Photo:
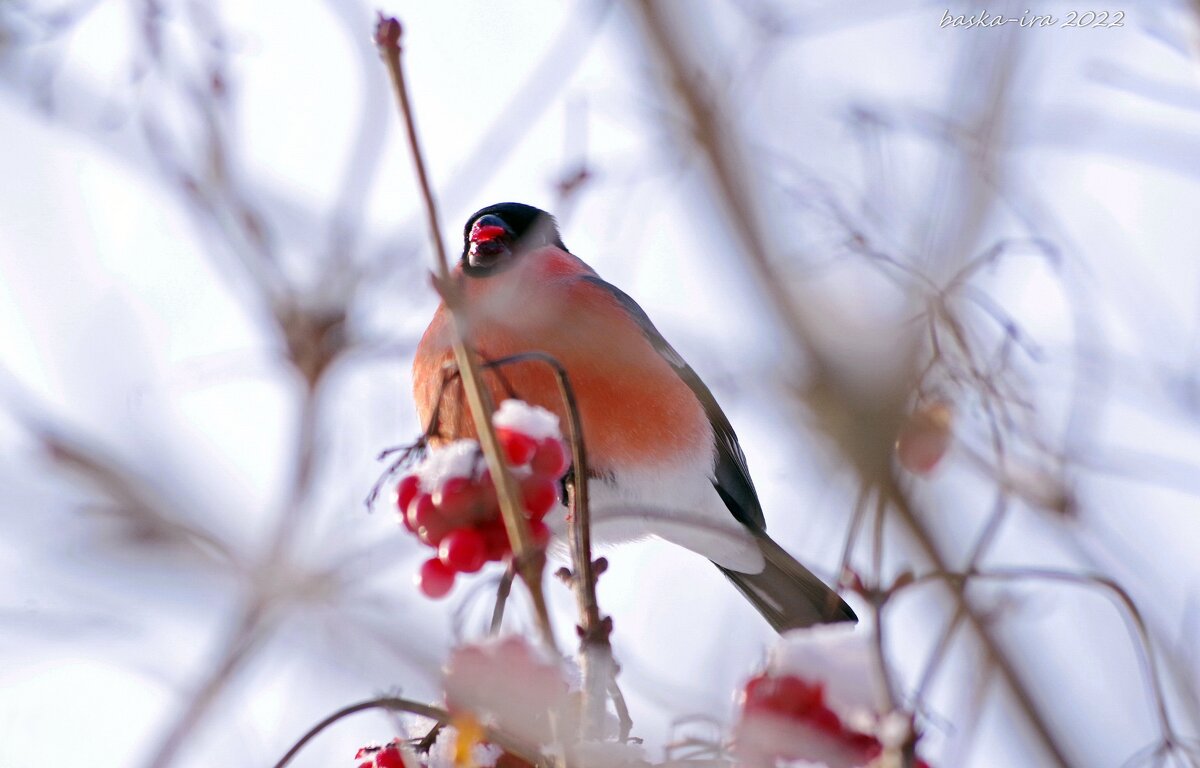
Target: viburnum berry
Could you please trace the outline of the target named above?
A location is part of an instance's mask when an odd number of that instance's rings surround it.
[[[445,596],[452,589],[455,578],[455,572],[437,558],[431,558],[422,565],[415,579],[418,586],[424,594],[431,598],[437,599]]]
[[[863,732],[847,724],[826,699],[825,684],[790,674],[778,675],[761,674],[749,680],[745,686],[742,719],[739,725],[739,738],[742,750],[750,755],[758,751],[768,756],[790,760],[809,759],[823,753],[827,745],[853,757],[854,765],[866,764],[884,752],[884,746],[876,735]],[[766,721],[792,722],[805,728],[790,735],[776,726],[768,726],[766,730],[756,730],[755,723],[765,717]],[[919,758],[914,761],[915,768],[929,768],[928,764]]]
[[[405,516],[411,502],[416,496],[420,489],[420,479],[415,475],[407,475],[399,482],[396,492],[396,505],[402,517]]]
[[[374,755],[382,749],[378,746],[373,745],[362,747],[355,753],[355,761],[362,761],[357,764],[356,768],[375,768]]]
[[[395,493],[405,526],[427,545],[437,550],[437,557],[423,565],[415,580],[427,595],[438,597],[450,591],[456,574],[477,572],[487,561],[501,561],[513,553],[490,472],[484,465],[478,442],[464,438],[434,449],[425,459],[397,484]],[[560,502],[561,480],[570,463],[567,448],[560,434],[558,417],[550,411],[515,400],[503,401],[493,418],[505,462],[515,470],[521,508],[530,525],[534,544],[546,547],[551,535],[542,518]]]
[[[498,499],[495,485],[492,480],[490,469],[485,468],[480,475],[477,481],[479,497],[479,509],[482,510],[482,515],[485,519],[488,518],[498,511]]]
[[[503,519],[498,517],[483,524],[479,529],[484,539],[486,555],[489,560],[499,561],[511,552],[511,546]]]
[[[384,746],[372,745],[360,748],[355,755],[355,760],[362,761],[358,763],[357,768],[404,768],[405,764],[401,750],[401,742],[400,738],[395,738],[389,744]]]
[[[447,522],[438,512],[429,494],[422,493],[416,497],[410,505],[408,512],[408,524],[415,530],[422,541],[431,546],[438,546],[441,540],[449,531],[450,527]]]
[[[559,501],[557,482],[547,477],[535,474],[523,479],[521,483],[522,498],[524,507],[533,521],[540,521]]]
[[[536,474],[557,480],[563,475],[568,465],[567,453],[562,442],[556,438],[550,437],[539,442],[535,453],[530,464],[532,471]]]
[[[444,519],[452,525],[466,523],[480,495],[477,486],[471,479],[463,477],[451,477],[444,481],[433,495],[432,501]]]
[[[474,528],[459,528],[448,533],[439,543],[439,560],[455,572],[473,573],[481,569],[487,558],[487,547],[483,535]]]
[[[406,518],[409,527],[415,531],[419,531],[422,526],[433,520],[437,513],[430,494],[420,493],[411,500],[406,510]]]
[[[538,448],[538,442],[533,438],[516,430],[505,428],[500,428],[495,431],[505,453],[506,461],[513,466],[524,466],[533,458]]]
[[[384,748],[375,755],[375,768],[405,768],[402,754],[397,744],[394,742]]]

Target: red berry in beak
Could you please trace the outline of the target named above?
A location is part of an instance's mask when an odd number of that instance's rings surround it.
[[[476,224],[471,233],[470,240],[473,243],[485,243],[502,237],[506,234],[503,227],[492,225],[484,225]]]

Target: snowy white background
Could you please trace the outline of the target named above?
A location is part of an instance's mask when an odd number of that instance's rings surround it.
[[[489,607],[486,591],[462,619],[463,585],[444,603],[422,600],[409,581],[423,554],[384,508],[368,515],[361,502],[379,470],[375,453],[417,435],[407,375],[413,345],[437,302],[424,276],[429,260],[411,168],[384,74],[370,41],[374,9],[353,2],[213,3],[230,42],[228,141],[238,188],[261,209],[280,267],[307,307],[344,299],[331,275],[372,264],[348,316],[355,347],[321,384],[315,481],[298,509],[290,506],[303,388],[239,258],[194,217],[178,185],[155,164],[135,115],[148,109],[177,137],[199,138],[168,77],[128,74],[145,63],[137,3],[110,1],[66,6],[28,2],[0,7],[0,526],[0,767],[23,768],[54,752],[101,766],[146,765],[223,657],[251,595],[266,596],[258,632],[179,752],[176,765],[270,765],[309,726],[342,705],[385,692],[437,699],[437,667],[457,635],[481,632]],[[1027,249],[985,271],[977,284],[1041,349],[1019,371],[1047,438],[1074,459],[1063,472],[1078,497],[1074,523],[1022,505],[1006,523],[989,563],[1053,565],[1110,574],[1128,588],[1179,667],[1170,670],[1173,708],[1184,735],[1196,735],[1194,647],[1200,634],[1198,362],[1200,262],[1200,102],[1197,9],[1182,3],[1127,3],[1124,29],[939,30],[945,6],[915,2],[731,2],[688,3],[689,29],[754,156],[788,280],[839,308],[826,333],[861,354],[878,328],[903,323],[906,306],[877,269],[845,255],[836,229],[823,230],[786,192],[819,183],[875,212],[864,219],[896,258],[944,280],[957,216],[972,194],[1004,193],[965,248],[973,256],[1000,239],[1037,233],[1056,245],[1059,265]],[[636,298],[716,393],[740,435],[775,539],[826,576],[838,565],[857,477],[795,414],[778,331],[704,187],[703,165],[675,131],[678,108],[661,88],[635,16],[622,4],[524,1],[388,4],[404,20],[407,73],[452,250],[470,211],[506,199],[556,211],[567,246]],[[612,566],[600,585],[638,734],[657,757],[675,719],[696,715],[728,721],[739,684],[764,659],[772,634],[708,562],[649,541],[608,552]],[[1156,738],[1141,667],[1119,613],[1095,593],[1046,586],[1016,590],[1001,633],[1077,764],[1115,767]],[[1037,765],[1043,757],[993,681],[977,725],[966,720],[979,658],[962,650],[937,679],[923,746],[937,766]],[[212,534],[228,557],[137,535],[102,492],[51,462],[35,433],[50,424],[133,472],[176,516]],[[959,450],[935,476],[912,487],[945,542],[967,542],[987,515],[994,490]],[[912,690],[948,605],[933,592],[895,604],[888,641],[906,690]],[[946,136],[985,113],[986,75],[1003,56],[1012,79],[994,115],[986,184]],[[366,714],[339,724],[302,754],[298,766],[348,765],[356,746],[396,734],[389,719]],[[254,571],[279,519],[296,522],[286,578]],[[192,60],[195,4],[163,2],[169,48]],[[65,31],[45,37],[34,17],[60,7],[83,12]],[[571,595],[548,581],[561,639],[572,634]],[[555,185],[584,162],[592,176],[565,200]],[[887,567],[921,566],[898,532]],[[966,443],[986,447],[969,405],[961,421]],[[1032,11],[1063,16],[1072,6],[1049,3]]]

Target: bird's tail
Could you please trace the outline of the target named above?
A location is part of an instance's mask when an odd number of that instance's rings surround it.
[[[756,537],[765,561],[765,570],[756,574],[741,573],[717,566],[777,632],[819,624],[858,620],[856,614],[836,593],[771,539],[764,534]]]

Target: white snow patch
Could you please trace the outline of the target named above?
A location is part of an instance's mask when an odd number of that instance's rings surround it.
[[[472,478],[480,471],[484,460],[478,443],[471,439],[456,440],[439,449],[434,450],[412,471],[420,480],[421,489],[428,493],[433,493],[448,479],[456,477]]]
[[[893,711],[881,716],[876,728],[876,735],[883,746],[889,749],[897,749],[904,745],[911,736],[912,730],[911,719],[905,712]]]
[[[492,423],[497,428],[506,428],[538,440],[549,438],[562,439],[558,416],[543,408],[531,405],[519,400],[510,399],[502,402],[493,416]]]
[[[847,725],[869,733],[879,714],[887,710],[886,687],[881,677],[873,646],[873,630],[867,627],[831,624],[790,631],[783,635],[771,653],[769,667],[772,675],[792,675],[810,681],[824,682],[826,703]]]

